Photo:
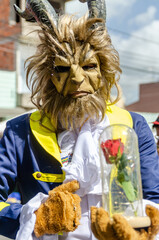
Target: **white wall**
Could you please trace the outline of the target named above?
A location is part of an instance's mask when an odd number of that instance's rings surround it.
[[[0,71],[0,108],[12,108],[16,107],[16,72],[12,71]]]

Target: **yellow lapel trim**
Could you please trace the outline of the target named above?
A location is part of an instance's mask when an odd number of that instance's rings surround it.
[[[31,130],[33,134],[41,146],[51,155],[60,162],[61,166],[63,166],[62,165],[59,148],[57,141],[55,130],[47,116],[43,118],[42,124],[41,126],[40,121],[41,115],[39,111],[36,111],[32,113],[30,117],[30,124]]]
[[[109,120],[111,125],[114,124],[123,124],[129,126],[131,128],[133,128],[133,121],[130,113],[126,110],[120,108],[114,105],[109,105],[111,106],[107,106],[106,114],[107,114]]]
[[[31,114],[30,119],[30,124],[31,130],[33,134],[41,146],[51,155],[60,162],[61,166],[63,166],[62,165],[59,148],[57,141],[55,130],[47,116],[43,118],[42,124],[41,126],[40,121],[41,115],[39,111],[36,111]],[[111,106],[107,106],[107,108],[106,113],[109,119],[111,125],[112,124],[124,124],[132,128],[133,127],[133,123],[132,118],[129,112],[114,105],[109,105]]]

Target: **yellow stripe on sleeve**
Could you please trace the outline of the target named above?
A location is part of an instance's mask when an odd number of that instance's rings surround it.
[[[1,211],[6,207],[10,206],[10,204],[5,202],[0,202],[0,211]]]

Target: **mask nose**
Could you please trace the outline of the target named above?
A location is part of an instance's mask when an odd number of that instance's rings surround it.
[[[70,72],[70,79],[71,83],[75,84],[76,85],[81,85],[83,83],[84,79],[83,71],[81,67],[78,66],[73,64],[71,67]]]

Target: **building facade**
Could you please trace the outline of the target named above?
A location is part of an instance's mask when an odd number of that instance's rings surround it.
[[[26,85],[25,81],[26,77],[24,66],[25,60],[29,57],[34,54],[36,48],[37,38],[36,34],[29,34],[38,27],[37,24],[28,22],[21,18],[15,13],[13,5],[15,4],[23,10],[25,9],[26,0],[6,0],[1,4],[0,13],[0,121],[20,114],[34,107],[30,101],[30,97],[29,90]],[[64,12],[65,6],[65,0],[49,0],[50,4],[55,8],[56,12]]]
[[[18,6],[20,1],[6,0],[1,4],[0,13],[0,119],[4,117],[4,109],[11,109],[16,107],[16,51],[18,43],[17,39],[21,32],[21,26],[19,17],[14,13],[13,9],[13,5],[15,2]]]

